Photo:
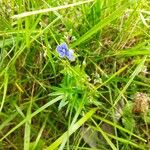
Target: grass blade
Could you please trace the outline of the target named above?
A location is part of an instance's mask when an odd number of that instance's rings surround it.
[[[0,108],[0,113],[2,111],[4,104],[6,96],[8,83],[8,79],[9,77],[7,72],[6,70],[4,77],[4,81],[3,85],[4,83],[4,88],[3,95]]]
[[[57,148],[61,143],[64,139],[69,138],[67,137],[71,135],[79,128],[93,115],[97,109],[91,109],[88,113],[83,116],[85,117],[83,117],[78,121],[74,124],[70,126],[71,127],[67,130],[69,131],[67,131],[53,143],[47,148],[44,150],[52,150],[57,149]]]
[[[97,24],[87,32],[83,35],[76,41],[70,46],[73,48],[77,46],[81,43],[88,39],[94,34],[107,25],[112,21],[119,17],[124,11],[126,7],[126,5],[122,6],[112,13],[107,17],[102,20],[99,20],[101,21]]]
[[[87,3],[93,2],[95,0],[88,0],[86,1],[76,2],[76,3],[65,5],[52,8],[45,9],[33,11],[31,12],[26,12],[16,15],[15,15],[10,18],[15,19],[23,18],[28,16],[35,15],[39,14],[44,13],[55,11],[68,8],[73,7]]]
[[[62,99],[62,96],[60,96],[50,101],[41,107],[33,113],[27,118],[26,118],[19,123],[18,125],[13,128],[3,136],[0,140],[1,141],[4,139],[13,132],[21,126],[28,121],[33,117],[37,115],[37,114],[41,112],[51,105]]]

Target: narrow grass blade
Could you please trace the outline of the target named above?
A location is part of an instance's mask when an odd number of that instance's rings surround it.
[[[9,67],[11,67],[11,65],[15,63],[19,56],[22,54],[26,47],[25,43],[22,43],[21,47],[20,48],[15,54],[9,62],[6,67],[7,70]],[[45,28],[38,34],[37,33],[36,37],[33,37],[35,38],[30,41],[30,44],[33,42],[39,37],[48,29],[60,19],[60,17],[58,17],[55,19]],[[0,76],[4,74],[5,70],[3,70],[0,75]]]
[[[7,71],[6,70],[4,77],[4,84],[3,82],[4,86],[3,97],[1,102],[0,111],[1,112],[2,111],[5,100],[7,91],[8,81],[9,76],[8,75]]]
[[[93,123],[97,126],[96,127],[95,129],[99,131],[109,145],[112,149],[113,150],[117,150],[117,149],[113,143],[112,142],[104,131],[100,128],[96,122],[92,119]]]
[[[13,132],[25,123],[35,116],[39,113],[41,112],[51,105],[62,99],[62,96],[60,96],[50,101],[41,107],[33,113],[32,113],[30,117],[26,118],[23,120],[17,125],[4,135],[0,140],[1,141],[4,139]]]
[[[9,118],[4,121],[0,124],[0,131],[7,126],[8,126],[9,123],[16,117],[18,113],[15,113],[11,115],[10,114]]]
[[[27,120],[25,124],[24,139],[24,150],[29,150],[30,144],[30,139],[31,125],[31,109],[32,103],[33,99],[32,101],[33,98],[31,96],[30,104],[27,111],[27,117],[26,115]]]
[[[78,45],[88,39],[94,34],[107,25],[112,21],[119,17],[124,11],[126,7],[126,5],[122,6],[112,13],[107,17],[102,20],[99,20],[101,21],[97,24],[87,32],[83,35],[76,41],[71,45],[72,48]]]
[[[105,134],[105,139],[107,137],[108,139],[106,140],[110,139],[108,137],[111,137],[112,139],[116,139],[116,140],[126,144],[129,144],[135,147],[136,148],[140,149],[145,150],[142,146],[139,146],[139,144],[137,144],[125,139],[117,137],[111,134],[109,134],[105,132],[99,127],[97,125],[97,129],[96,127],[91,127],[95,130],[98,131],[104,136]],[[111,146],[113,150],[116,149],[117,150],[115,146],[114,148],[111,144]],[[110,142],[111,142],[111,141],[110,140]],[[109,143],[109,145],[110,145],[110,144]]]
[[[33,146],[32,150],[36,150],[36,148],[38,144],[38,143],[40,140],[41,136],[46,124],[47,118],[46,119],[43,124],[39,132],[35,142]]]
[[[117,54],[113,54],[116,55],[122,57],[120,56],[125,57],[138,56],[142,55],[142,56],[146,55],[150,55],[150,48],[148,47],[137,48],[139,47],[135,48],[137,47],[129,49],[123,50],[122,50],[119,52],[115,53]]]
[[[130,141],[131,140],[128,140],[121,138],[115,136],[110,134],[106,133],[108,136],[121,142],[127,144],[129,144],[135,147],[136,148],[144,150],[146,149],[142,147],[142,144],[140,147],[140,145]]]
[[[131,75],[128,82],[127,83],[123,89],[120,93],[115,101],[115,102],[113,106],[114,107],[118,102],[121,98],[123,94],[127,89],[133,81],[136,75],[137,76],[139,74],[143,67],[146,60],[147,56],[144,56],[144,57],[134,71]]]
[[[103,86],[107,83],[112,79],[125,70],[128,66],[129,65],[126,65],[123,67],[115,73],[109,78],[107,80],[97,87],[96,86],[96,90]]]
[[[35,15],[39,14],[44,13],[55,11],[68,8],[73,7],[87,3],[93,2],[95,0],[88,0],[86,1],[82,1],[71,4],[60,6],[46,9],[38,10],[30,12],[26,12],[16,15],[15,15],[10,18],[15,19],[23,18],[28,16]]]
[[[122,130],[124,132],[128,133],[128,134],[133,136],[144,142],[146,142],[146,140],[140,137],[128,130],[110,121],[106,119],[99,116],[95,116],[97,115],[93,116],[97,119],[98,119],[104,122],[117,128],[120,130]]]
[[[148,28],[150,27],[147,23],[146,20],[141,12],[140,11],[140,16],[142,21],[144,25]]]
[[[97,109],[93,108],[95,109],[91,109],[88,113],[83,116],[85,117],[82,117],[79,121],[69,127],[71,128],[67,129],[69,130],[67,131],[53,143],[47,148],[44,150],[52,150],[57,149],[60,144],[61,144],[63,140],[69,138],[67,137],[71,135],[79,128],[93,115]]]

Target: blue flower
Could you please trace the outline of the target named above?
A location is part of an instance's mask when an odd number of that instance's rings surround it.
[[[61,43],[63,44],[58,45],[56,48],[57,53],[59,53],[59,56],[62,57],[66,57],[71,61],[75,61],[74,52],[73,50],[69,50],[67,44],[65,43]]]
[[[63,44],[58,45],[56,49],[57,52],[59,53],[60,57],[65,57],[66,56],[68,52],[68,48],[66,43],[61,43]]]

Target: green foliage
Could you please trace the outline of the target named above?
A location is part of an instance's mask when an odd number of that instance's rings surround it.
[[[63,76],[62,82],[60,85],[60,87],[51,87],[56,91],[51,94],[53,95],[62,96],[62,99],[59,105],[59,110],[66,105],[67,105],[67,114],[72,108],[76,111],[78,110],[81,104],[84,109],[84,105],[88,105],[94,103],[94,101],[96,97],[96,92],[93,93],[91,87],[88,85],[90,85],[88,76],[85,72],[84,69],[85,68],[78,65],[74,66],[71,66],[68,62],[64,62],[64,68],[61,72],[61,73]],[[92,91],[92,95],[91,93]]]
[[[138,116],[133,113],[133,95],[138,92],[146,93],[150,97],[150,78],[149,39],[150,35],[149,26],[150,4],[148,0],[119,0],[77,0],[73,1],[69,0],[44,0],[40,1],[30,0],[1,0],[0,3],[0,123],[0,149],[22,149],[26,150],[59,149],[122,149],[133,150],[138,148],[143,150],[150,149],[148,141],[149,138],[150,112],[145,113]],[[74,50],[76,60],[71,62],[65,58],[60,58],[56,51],[56,47],[60,44],[66,42],[69,48]],[[87,139],[96,135],[96,141],[91,141],[98,143],[94,148],[85,140],[84,135],[86,129],[92,131]],[[119,114],[119,118],[115,117]],[[121,103],[123,99],[124,104]]]
[[[132,113],[133,107],[133,103],[129,102],[128,105],[127,103],[123,110],[122,121],[125,128],[126,129],[132,132],[133,132],[133,131],[135,128],[135,121],[133,111]]]
[[[44,144],[44,141],[40,140],[36,146],[35,148],[34,144],[35,146],[35,142],[30,143],[30,148],[28,149],[32,150],[36,150],[34,149],[39,150],[41,150],[44,146],[45,142]]]

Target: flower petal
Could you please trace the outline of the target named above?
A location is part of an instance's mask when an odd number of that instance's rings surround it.
[[[63,44],[58,45],[56,48],[57,53],[59,53],[60,57],[65,57],[68,50],[67,44],[65,43],[61,43]]]
[[[74,52],[73,50],[69,50],[67,55],[65,56],[71,61],[75,61]]]
[[[66,43],[61,43],[60,46],[64,49],[68,50],[68,47]]]

